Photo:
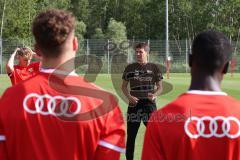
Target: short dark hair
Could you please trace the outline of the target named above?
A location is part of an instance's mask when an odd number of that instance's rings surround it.
[[[72,31],[74,31],[75,27],[75,19],[71,13],[63,10],[55,9],[50,9],[43,12],[39,13],[35,19],[34,19],[32,27],[32,31],[35,38],[37,44],[43,52],[44,56],[49,57],[57,57],[63,50],[63,45],[66,40]]]
[[[141,42],[136,44],[134,49],[136,50],[138,48],[143,48],[148,54],[150,50],[150,49],[148,44],[145,42]]]
[[[221,32],[216,31],[212,30],[208,30],[200,33],[196,36],[193,42],[192,46],[191,61],[192,64],[195,63],[197,67],[207,72],[211,72],[212,73],[222,67],[231,59],[232,47],[228,38]]]

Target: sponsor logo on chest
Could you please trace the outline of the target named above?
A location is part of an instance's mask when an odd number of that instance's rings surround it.
[[[141,70],[135,70],[134,75],[134,80],[141,81],[139,82],[146,81],[152,81],[152,76],[149,75],[148,77],[147,74],[152,74],[152,71],[150,70],[145,70],[147,71]]]

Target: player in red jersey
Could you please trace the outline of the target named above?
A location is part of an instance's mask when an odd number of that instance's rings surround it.
[[[32,29],[36,42],[37,53],[41,55],[42,59],[42,65],[39,73],[33,77],[6,90],[0,101],[0,160],[18,160],[22,159],[27,160],[37,159],[41,160],[45,159],[58,160],[118,160],[121,152],[125,152],[125,127],[122,113],[114,96],[91,83],[87,82],[84,78],[80,77],[73,72],[69,74],[68,70],[73,70],[74,60],[68,65],[63,65],[75,57],[78,47],[78,43],[77,39],[74,35],[75,19],[70,13],[62,10],[51,9],[39,14],[34,20]]]
[[[225,93],[221,91],[220,85],[224,75],[227,71],[232,49],[229,41],[223,33],[211,30],[200,33],[194,40],[192,47],[192,53],[189,58],[189,62],[191,69],[191,74],[192,78],[189,90],[181,95],[175,100],[153,114],[151,118],[146,131],[142,156],[142,160],[234,160],[240,159],[240,103],[236,100]]]
[[[167,79],[171,78],[170,77],[171,61],[172,61],[170,56],[169,55],[165,61],[166,71]]]
[[[12,85],[14,85],[35,75],[39,72],[40,62],[32,62],[31,64],[31,60],[33,56],[38,58],[40,57],[34,55],[36,54],[29,48],[25,48],[25,47],[23,48],[16,48],[14,52],[11,55],[6,65],[6,71],[8,75],[11,80]],[[15,56],[18,60],[18,64],[14,66],[14,62]]]

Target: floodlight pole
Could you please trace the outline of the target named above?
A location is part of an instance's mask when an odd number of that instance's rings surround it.
[[[166,22],[165,20],[166,24],[166,61],[168,59],[169,55],[169,28],[168,24],[169,26],[168,12],[168,0],[166,0],[166,10],[165,8],[166,12]]]
[[[2,43],[3,39],[2,38],[3,26],[4,16],[6,5],[6,0],[4,0],[4,3],[2,15],[1,27],[0,34],[1,41],[0,48],[1,46],[0,53],[0,61],[1,65],[0,68],[1,66],[0,74],[4,73],[3,72],[3,58],[2,47]]]
[[[2,37],[3,26],[4,16],[6,4],[6,0],[4,2],[4,3],[2,15],[1,27],[0,36]]]

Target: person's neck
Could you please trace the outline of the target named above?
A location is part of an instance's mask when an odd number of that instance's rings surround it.
[[[192,76],[191,83],[189,89],[190,90],[197,90],[210,91],[214,91],[221,92],[221,79],[220,75],[214,74],[216,75],[212,75],[201,73],[193,74],[192,72]]]
[[[55,69],[64,71],[71,72],[75,69],[74,58],[70,59],[72,58],[61,57],[55,58],[47,58],[43,57],[41,65],[41,68],[46,69]]]
[[[31,63],[25,62],[23,63],[18,64],[22,67],[26,67]]]
[[[146,61],[142,61],[138,62],[140,65],[144,65],[148,63],[147,59]]]

